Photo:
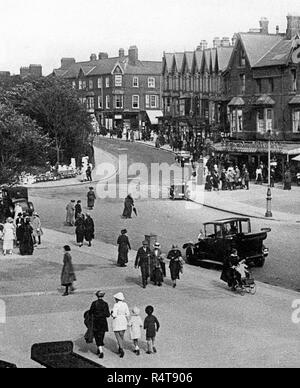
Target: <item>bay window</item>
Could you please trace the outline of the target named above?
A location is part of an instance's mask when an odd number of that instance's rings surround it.
[[[269,108],[261,108],[257,110],[257,132],[260,133],[265,133],[268,131],[272,131],[273,129],[273,109]]]
[[[238,107],[235,107],[231,109],[230,118],[230,122],[231,132],[239,132],[243,131],[243,112],[242,108]]]
[[[293,128],[293,132],[296,133],[300,133],[300,106],[299,108],[295,108],[292,113]]]

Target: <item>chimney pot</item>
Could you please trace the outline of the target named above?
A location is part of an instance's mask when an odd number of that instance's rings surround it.
[[[289,40],[293,39],[296,35],[300,33],[300,16],[294,15],[287,15],[287,25],[286,38]]]
[[[131,46],[128,51],[129,61],[129,62],[131,65],[135,65],[138,60],[138,50],[137,46]]]

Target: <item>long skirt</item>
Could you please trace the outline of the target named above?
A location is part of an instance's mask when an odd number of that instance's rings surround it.
[[[124,265],[128,263],[128,248],[124,248],[120,247],[118,257],[118,265]]]
[[[8,250],[11,251],[13,250],[13,246],[14,240],[5,240],[4,238],[3,245],[3,250],[6,251]]]

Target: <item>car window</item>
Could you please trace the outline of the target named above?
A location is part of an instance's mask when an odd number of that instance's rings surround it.
[[[224,225],[224,230],[227,236],[228,235],[234,235],[238,233],[238,225],[237,221],[232,221],[234,222],[230,222]]]
[[[250,233],[250,231],[249,222],[247,221],[242,221],[241,224],[241,228],[240,233],[242,233],[246,234]]]
[[[215,237],[215,225],[213,224],[208,224],[210,225],[206,225],[205,228],[205,233],[206,237]]]
[[[223,237],[223,233],[222,226],[220,225],[216,225],[215,230],[216,234],[216,238],[221,238]]]

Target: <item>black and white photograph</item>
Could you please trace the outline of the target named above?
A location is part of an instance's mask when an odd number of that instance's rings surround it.
[[[300,0],[139,0],[0,0],[0,368],[31,369],[102,369],[102,382],[138,386],[167,383],[193,384],[198,369],[275,368],[300,368],[300,239]]]

